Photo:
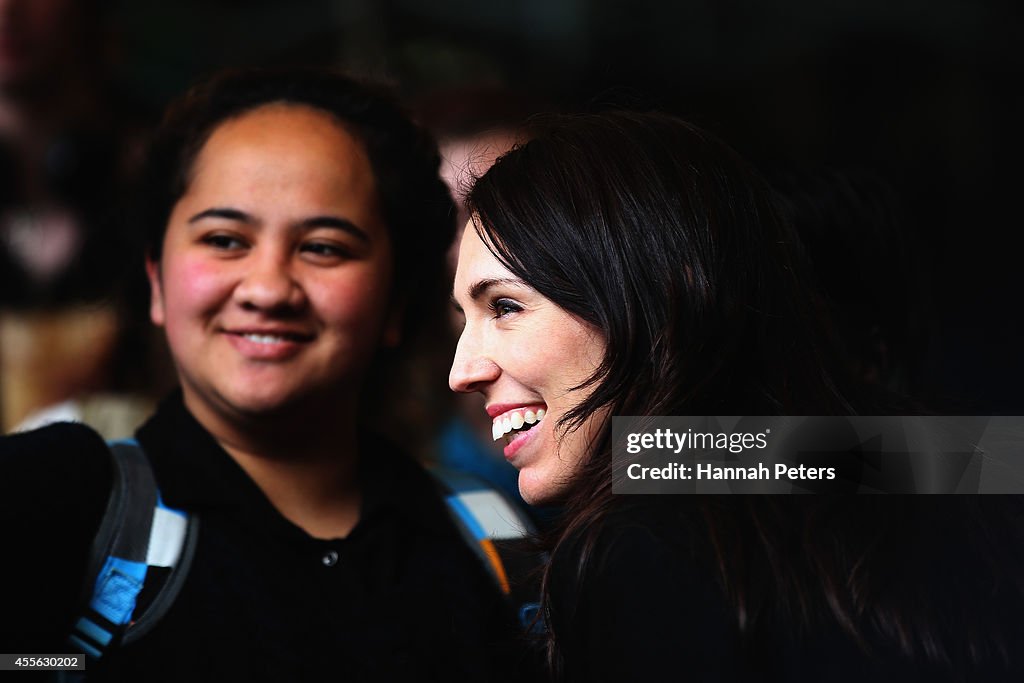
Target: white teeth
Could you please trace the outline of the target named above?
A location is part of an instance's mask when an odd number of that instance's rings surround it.
[[[540,409],[535,412],[531,409],[523,411],[517,410],[507,413],[503,416],[495,418],[492,424],[492,438],[496,441],[500,439],[514,429],[519,430],[526,424],[534,424],[540,421],[544,417],[545,413],[545,409]]]
[[[544,417],[546,413],[545,409],[539,409],[537,412],[536,417],[539,422]]]
[[[285,340],[280,336],[270,335],[248,334],[244,334],[243,337],[250,341],[261,344],[267,344],[278,343]]]

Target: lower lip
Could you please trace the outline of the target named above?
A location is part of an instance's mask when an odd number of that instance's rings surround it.
[[[230,333],[226,333],[229,341],[233,347],[247,359],[259,361],[280,361],[289,359],[301,352],[308,342],[289,340],[283,340],[270,343],[262,343],[253,341],[241,335]]]
[[[504,447],[503,451],[505,458],[511,462],[517,453],[528,443],[532,440],[538,431],[539,423],[538,425],[528,431],[520,433],[508,444]]]

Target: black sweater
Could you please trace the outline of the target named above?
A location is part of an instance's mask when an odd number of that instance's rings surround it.
[[[725,554],[744,557],[746,577],[749,603],[769,606],[749,628],[741,631],[737,610],[726,594],[704,521],[692,496],[622,496],[617,507],[595,526],[596,535],[581,579],[577,571],[587,532],[577,534],[555,553],[551,580],[549,618],[564,662],[560,680],[591,683],[627,681],[722,681],[808,683],[975,681],[1024,681],[1023,577],[1019,572],[1023,554],[1019,545],[1005,556],[1015,564],[988,565],[996,556],[976,553],[964,541],[966,534],[1001,538],[1005,546],[1024,537],[1020,500],[1004,499],[1017,514],[992,516],[990,526],[960,513],[975,502],[959,496],[874,497],[852,496],[831,499],[853,525],[833,525],[834,533],[847,533],[880,520],[899,529],[894,544],[878,548],[865,569],[885,579],[874,583],[888,591],[886,600],[934,620],[956,649],[962,649],[968,633],[977,638],[982,626],[1000,634],[1010,649],[1008,666],[992,656],[982,665],[955,662],[950,668],[902,652],[888,627],[867,618],[859,625],[863,642],[858,642],[839,625],[824,603],[812,596],[808,619],[797,618],[784,606],[793,604],[774,582],[772,566],[751,537],[738,534],[722,541],[742,543],[743,547],[724,547]],[[803,517],[824,500],[794,495],[783,499],[775,529],[788,536],[773,559],[785,571],[804,566]],[[744,515],[742,496],[724,496],[715,502],[720,514]],[[958,614],[973,615],[973,624],[955,621]],[[804,584],[811,595],[819,591],[812,579]]]
[[[363,497],[360,521],[346,539],[316,540],[280,515],[255,484],[185,409],[178,394],[167,400],[136,435],[151,461],[166,505],[201,515],[200,542],[186,581],[173,606],[149,635],[110,654],[90,671],[90,680],[324,680],[515,680],[522,662],[511,616],[481,565],[457,534],[429,476],[411,460],[382,443],[363,440],[359,473]],[[4,616],[0,625],[0,652],[69,652],[64,642],[75,615],[87,553],[105,506],[111,474],[105,443],[85,426],[65,424],[0,440],[0,527],[5,539],[5,559],[0,564],[0,594]]]

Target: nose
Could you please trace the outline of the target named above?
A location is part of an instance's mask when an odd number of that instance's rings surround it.
[[[459,339],[449,378],[449,386],[453,391],[462,393],[483,392],[485,387],[496,380],[501,374],[500,368],[489,355],[482,350],[480,341],[466,327]]]
[[[306,303],[306,296],[301,283],[293,271],[290,254],[285,250],[267,248],[262,250],[257,248],[247,260],[247,268],[234,291],[235,301],[244,308],[269,312],[285,310],[300,310]]]

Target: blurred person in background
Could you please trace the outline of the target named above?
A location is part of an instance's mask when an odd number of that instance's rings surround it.
[[[419,116],[438,138],[442,161],[440,172],[457,206],[456,234],[448,254],[450,274],[454,275],[462,231],[469,217],[464,198],[475,179],[484,173],[499,157],[525,140],[524,121],[542,105],[533,99],[505,88],[479,85],[443,88],[431,92],[417,101],[416,110]],[[473,473],[500,489],[511,498],[521,503],[515,469],[494,451],[490,421],[483,412],[481,398],[474,394],[451,395],[447,397],[440,397],[434,403],[441,418],[434,421],[441,426],[435,433],[431,457],[443,466]],[[429,359],[430,375],[436,378],[431,384],[445,381],[454,347],[454,336],[461,328],[461,319],[449,316],[445,326],[436,333],[444,342],[436,346]]]
[[[109,83],[112,37],[107,0],[0,0],[0,419],[4,431],[23,423],[49,419],[37,412],[49,408],[51,416],[80,417],[86,412],[114,433],[126,434],[150,406],[144,395],[154,389],[154,359],[145,314],[141,272],[132,265],[138,261],[139,242],[130,238],[116,210],[127,176],[136,168],[149,117]],[[120,399],[88,399],[85,404],[66,403],[99,392],[119,392]]]

